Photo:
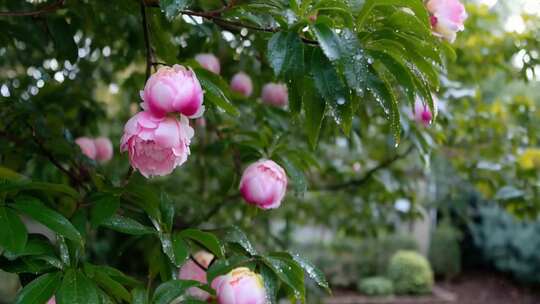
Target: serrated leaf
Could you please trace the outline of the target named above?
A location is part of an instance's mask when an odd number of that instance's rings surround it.
[[[301,109],[303,90],[303,82],[302,78],[304,73],[304,45],[301,40],[299,35],[295,32],[278,32],[269,39],[267,56],[276,76],[284,78],[289,88],[290,109],[294,113],[298,113]]]
[[[352,122],[352,108],[349,94],[338,74],[328,59],[324,56],[320,50],[314,50],[312,58],[312,72],[314,77],[315,85],[319,93],[324,99],[329,106],[332,117],[335,121],[342,129],[345,134],[349,134]]]

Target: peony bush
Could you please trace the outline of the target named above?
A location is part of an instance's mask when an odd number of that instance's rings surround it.
[[[410,120],[428,128],[435,123],[436,101],[440,69],[455,55],[450,47],[467,16],[459,1],[367,1],[359,3],[323,1],[214,1],[124,0],[112,3],[57,1],[1,5],[9,32],[4,38],[14,42],[1,51],[17,59],[4,65],[13,79],[1,94],[8,99],[2,102],[0,136],[7,148],[2,150],[0,221],[0,269],[19,274],[23,285],[15,303],[159,303],[266,304],[286,298],[298,303],[310,303],[305,280],[312,280],[318,288],[331,291],[323,273],[300,253],[293,253],[273,234],[281,221],[288,223],[305,210],[303,195],[309,187],[309,176],[318,174],[317,148],[347,137],[370,117],[376,117],[393,153],[400,153],[402,141],[423,145],[417,139],[425,130],[408,127],[407,113],[414,113]],[[41,224],[57,238],[51,241],[29,231],[21,216]],[[16,28],[38,30],[43,24],[48,35],[10,35]],[[319,158],[335,162],[337,157],[320,154]],[[335,190],[350,186],[346,183],[328,186]],[[17,65],[29,65],[24,74]]]

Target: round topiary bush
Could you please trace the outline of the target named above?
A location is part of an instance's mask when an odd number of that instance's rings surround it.
[[[384,277],[368,277],[370,278],[361,279],[358,283],[358,287],[359,291],[366,295],[371,296],[385,296],[393,294],[394,290],[393,284],[391,280]]]
[[[397,294],[419,294],[430,293],[433,285],[433,272],[426,258],[414,251],[399,251],[391,258],[388,270],[388,274],[394,285],[394,289]]]

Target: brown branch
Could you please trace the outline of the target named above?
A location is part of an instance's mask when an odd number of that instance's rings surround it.
[[[59,9],[64,6],[65,2],[65,0],[57,0],[57,1],[49,5],[37,10],[33,11],[21,11],[11,12],[5,11],[7,12],[0,12],[0,17],[5,16],[11,16],[15,17],[26,16],[36,16],[53,12]]]
[[[149,26],[147,18],[146,7],[144,0],[140,0],[140,7],[142,22],[144,40],[146,53],[146,68],[145,72],[146,78],[147,79],[150,77],[152,65],[153,52],[152,47],[150,41],[150,33]]]
[[[411,145],[406,151],[400,154],[397,154],[392,157],[387,159],[365,173],[364,176],[358,179],[352,180],[345,182],[327,186],[320,189],[320,190],[333,191],[339,190],[356,186],[360,186],[364,184],[370,180],[374,175],[376,173],[381,170],[389,167],[395,162],[407,156],[414,150],[414,146]]]
[[[33,141],[37,144],[43,155],[48,158],[50,162],[66,175],[75,183],[78,185],[83,185],[82,179],[74,173],[63,166],[45,146],[44,142],[36,135],[35,128],[29,124],[28,125],[31,132]]]
[[[208,20],[213,22],[217,25],[224,28],[228,29],[233,28],[244,28],[256,31],[272,33],[280,32],[280,28],[269,28],[259,27],[239,22],[238,21],[228,20],[221,17],[221,14],[227,10],[233,7],[235,1],[230,1],[229,4],[219,9],[212,11],[201,12],[184,10],[179,12],[181,14],[191,16],[201,17]],[[318,45],[318,42],[301,36],[301,39],[304,43],[314,45]],[[159,4],[151,4],[147,5],[153,7],[159,7]]]

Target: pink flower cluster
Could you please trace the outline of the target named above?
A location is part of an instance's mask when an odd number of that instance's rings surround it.
[[[75,142],[80,148],[83,154],[89,158],[97,161],[101,163],[105,163],[112,159],[113,155],[113,147],[111,142],[108,138],[104,137],[94,138],[84,137],[80,137],[75,140]]]
[[[262,277],[245,267],[241,267],[235,269],[224,275],[217,277],[212,281],[211,286],[216,292],[217,302],[220,304],[263,304],[267,303],[267,299]],[[187,261],[181,268],[179,272],[179,278],[183,280],[192,280],[207,284],[206,270],[200,267],[208,267],[214,257],[209,253],[200,251],[193,256],[197,263],[192,260]],[[187,291],[190,296],[203,301],[208,301],[211,297],[209,293],[198,288],[191,288]]]
[[[195,132],[190,125],[188,118],[196,118],[201,117],[204,111],[203,100],[203,91],[195,73],[191,70],[179,65],[175,65],[171,67],[162,67],[148,79],[141,94],[143,112],[139,112],[126,123],[120,145],[121,152],[128,152],[131,165],[146,177],[169,175],[177,167],[182,165],[187,159],[190,152],[190,144]]]

